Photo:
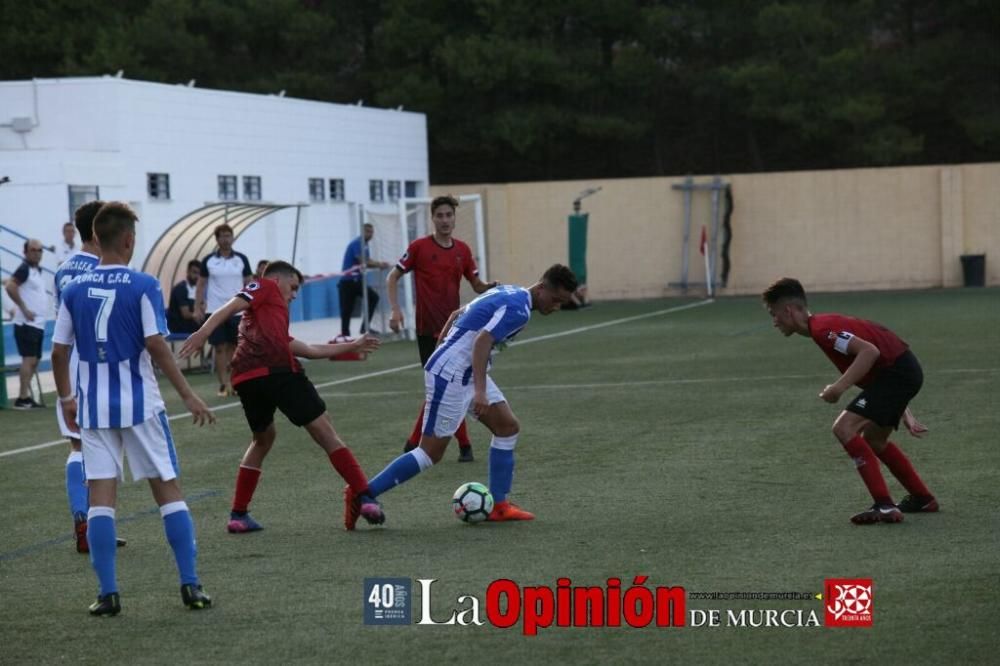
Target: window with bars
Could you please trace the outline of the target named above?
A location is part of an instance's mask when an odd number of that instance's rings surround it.
[[[330,201],[345,201],[345,185],[343,179],[329,179],[329,185]]]
[[[387,190],[388,200],[391,202],[396,202],[400,199],[401,189],[401,182],[397,180],[387,181]]]
[[[243,199],[247,201],[260,201],[262,197],[261,176],[243,176]]]
[[[74,218],[75,212],[78,208],[86,203],[99,199],[99,190],[98,186],[84,186],[68,185],[69,205],[69,219],[71,222]]]
[[[309,178],[308,180],[309,198],[311,202],[325,202],[325,193],[324,180],[321,178]]]
[[[156,200],[170,200],[169,174],[163,173],[147,173],[147,190],[149,198]]]
[[[238,199],[237,176],[233,175],[218,175],[218,198],[222,201],[234,201]]]

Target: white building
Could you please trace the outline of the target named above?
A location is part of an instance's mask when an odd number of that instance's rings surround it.
[[[0,224],[53,245],[61,238],[60,229],[77,205],[94,198],[127,201],[139,213],[138,246],[133,266],[139,268],[155,242],[171,224],[193,210],[222,201],[241,203],[309,204],[301,210],[296,262],[306,275],[339,271],[344,246],[356,234],[357,220],[349,218],[347,201],[361,203],[370,209],[394,213],[399,196],[425,196],[428,184],[426,117],[422,114],[294,99],[281,96],[239,93],[103,77],[0,82],[0,176],[11,180],[0,186]],[[296,208],[276,212],[247,230],[235,245],[255,263],[260,258],[291,259]],[[0,245],[20,253],[21,240],[0,229]],[[17,259],[3,252],[0,262],[6,273],[16,267]],[[44,265],[54,268],[52,257]]]

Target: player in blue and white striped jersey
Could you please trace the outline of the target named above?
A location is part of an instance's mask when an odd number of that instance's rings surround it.
[[[65,482],[70,511],[74,521],[74,533],[77,552],[89,553],[86,533],[87,527],[88,497],[79,432],[71,430],[66,423],[61,409],[56,409],[57,421],[61,434],[69,440],[71,450],[66,462]],[[81,249],[70,255],[58,268],[55,275],[56,302],[58,310],[63,290],[78,276],[91,270],[99,263],[99,250],[93,235],[93,218],[103,205],[103,201],[98,200],[89,202],[79,207],[74,214],[75,225],[80,234],[82,245]],[[78,359],[74,348],[70,361],[70,375],[74,393]]]
[[[570,268],[557,264],[549,268],[539,282],[527,288],[503,285],[489,290],[452,315],[445,325],[439,345],[425,366],[426,407],[424,413],[423,433],[419,447],[400,456],[369,482],[370,493],[376,497],[415,476],[440,460],[450,439],[469,411],[492,432],[489,462],[489,486],[495,500],[495,507],[488,519],[493,521],[530,520],[535,516],[511,503],[507,497],[511,490],[514,465],[514,450],[519,434],[519,424],[502,393],[488,374],[495,349],[515,337],[527,324],[533,310],[546,316],[569,301],[577,287],[577,281]]]
[[[126,267],[134,252],[136,215],[125,203],[105,203],[93,220],[93,230],[101,248],[101,264],[70,282],[63,291],[55,329],[52,361],[60,402],[70,429],[77,429],[77,416],[90,497],[87,532],[92,564],[101,587],[97,601],[89,608],[92,615],[114,615],[121,611],[116,575],[116,540],[115,509],[118,479],[124,479],[124,458],[126,453],[134,480],[147,478],[163,519],[167,539],[173,551],[180,577],[182,601],[190,608],[207,608],[212,600],[203,592],[195,569],[196,550],[193,522],[177,481],[178,469],[171,434],[153,369],[153,361],[162,370],[193,415],[196,424],[215,421],[205,404],[191,389],[176,364],[163,336],[167,333],[161,289],[156,278]],[[70,379],[69,360],[74,343],[79,357],[75,394]]]

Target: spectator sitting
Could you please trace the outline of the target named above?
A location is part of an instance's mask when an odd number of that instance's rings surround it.
[[[200,323],[196,317],[194,308],[197,285],[200,274],[201,261],[196,260],[188,261],[186,279],[179,282],[173,287],[171,291],[167,316],[168,329],[173,333],[191,333],[199,328]]]

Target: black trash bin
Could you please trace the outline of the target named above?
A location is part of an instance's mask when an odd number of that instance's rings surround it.
[[[974,255],[961,255],[960,259],[962,267],[964,287],[985,287],[985,266],[986,254],[976,254]]]

